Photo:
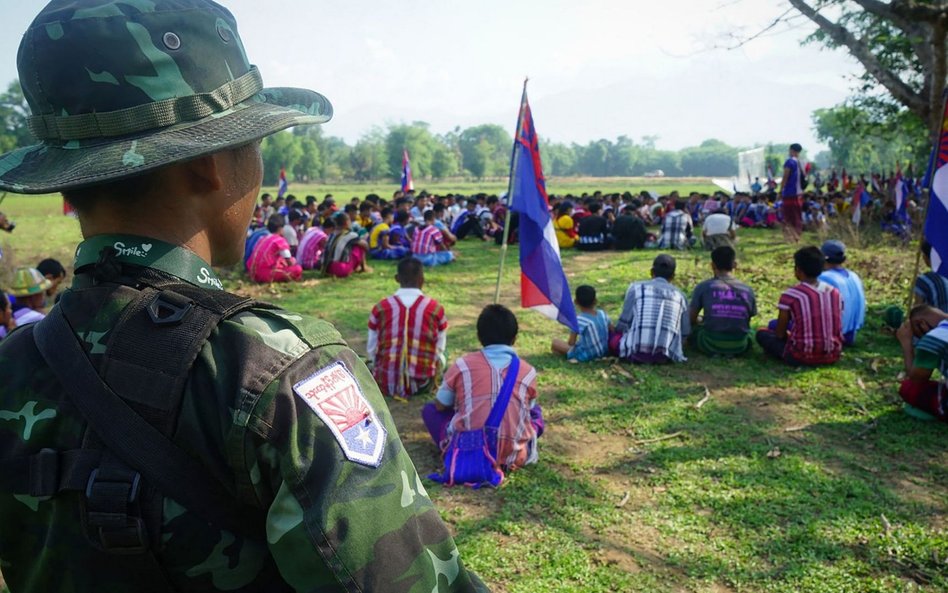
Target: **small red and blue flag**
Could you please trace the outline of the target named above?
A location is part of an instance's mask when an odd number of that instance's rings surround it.
[[[852,199],[852,205],[853,209],[852,222],[857,225],[861,223],[861,212],[862,208],[869,204],[871,200],[871,196],[867,190],[865,185],[861,179],[858,183]]]
[[[409,156],[407,149],[403,149],[403,151],[401,181],[401,188],[402,192],[407,192],[414,189],[412,174]]]
[[[543,172],[537,135],[527,97],[526,85],[523,92],[516,137],[514,141],[511,166],[510,201],[512,211],[519,213],[519,226],[521,281],[521,305],[525,308],[531,308],[578,333],[579,329],[571,292],[563,269],[550,210]]]

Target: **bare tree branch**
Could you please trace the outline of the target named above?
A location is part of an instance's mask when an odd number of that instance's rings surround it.
[[[804,0],[789,0],[790,4],[797,10],[812,21],[837,44],[846,47],[852,56],[858,60],[866,69],[868,73],[890,92],[895,99],[925,120],[929,119],[930,104],[927,98],[922,97],[895,73],[885,68],[871,50],[868,44],[841,25],[833,22]],[[855,0],[861,4],[871,0]]]
[[[726,46],[715,46],[714,49],[736,50],[753,41],[761,37],[784,22],[789,22],[791,17],[787,17],[795,10],[791,8],[784,12],[770,23],[751,36],[746,38],[739,39],[734,45]]]

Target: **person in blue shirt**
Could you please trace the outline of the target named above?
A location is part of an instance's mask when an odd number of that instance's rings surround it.
[[[597,307],[597,295],[594,287],[587,285],[580,285],[575,292],[575,303],[579,309],[577,317],[579,332],[571,332],[568,341],[554,338],[551,348],[553,353],[563,356],[570,360],[576,360],[580,362],[586,362],[601,358],[609,355],[609,335],[614,329],[607,314],[601,309]]]
[[[857,333],[865,325],[866,300],[863,285],[859,276],[854,272],[845,268],[843,264],[846,260],[846,247],[842,242],[835,240],[829,240],[822,245],[821,250],[826,259],[824,266],[824,272],[819,276],[819,280],[836,288],[840,292],[842,304],[842,320],[843,342],[844,346],[852,346],[855,342]]]

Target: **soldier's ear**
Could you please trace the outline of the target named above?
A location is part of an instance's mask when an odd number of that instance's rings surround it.
[[[199,194],[216,192],[224,188],[227,168],[224,160],[227,156],[221,152],[197,158],[180,164],[185,169],[187,181],[191,186],[192,192]]]

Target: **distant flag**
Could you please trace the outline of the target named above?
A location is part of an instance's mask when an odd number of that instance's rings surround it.
[[[407,149],[403,149],[403,151],[401,181],[401,189],[404,193],[414,189],[412,174],[409,157]]]
[[[549,205],[542,168],[538,139],[527,98],[526,84],[523,93],[511,164],[511,210],[519,213],[519,228],[521,279],[521,306],[531,308],[577,332],[579,328],[570,290],[562,265]]]
[[[865,185],[861,179],[857,185],[852,200],[853,213],[852,218],[852,222],[857,225],[859,225],[861,221],[861,211],[871,200],[870,195],[866,189]]]
[[[281,168],[279,179],[277,197],[278,199],[284,197],[288,190],[288,183],[286,175],[285,168]]]
[[[939,133],[938,144],[933,148],[931,171],[931,188],[927,215],[924,230],[925,237],[932,247],[931,256],[932,269],[944,276],[948,277],[948,235],[945,231],[948,227],[948,92],[945,93],[946,103],[943,111],[942,128]]]
[[[896,209],[896,214],[899,220],[907,223],[909,219],[907,211],[907,206],[909,191],[908,181],[902,177],[901,165],[898,165],[894,180],[894,194]]]

